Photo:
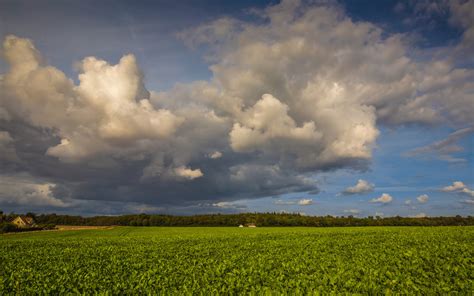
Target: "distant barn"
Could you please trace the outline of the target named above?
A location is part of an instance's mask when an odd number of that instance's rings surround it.
[[[15,225],[20,228],[28,228],[34,226],[34,220],[32,217],[22,216],[18,216],[11,222]]]

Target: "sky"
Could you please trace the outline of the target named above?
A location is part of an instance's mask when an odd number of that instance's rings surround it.
[[[410,1],[248,1],[46,1],[0,0],[0,211],[23,213],[27,212],[89,215],[113,215],[138,213],[188,215],[209,213],[284,212],[308,215],[409,217],[473,215],[474,207],[474,0]]]

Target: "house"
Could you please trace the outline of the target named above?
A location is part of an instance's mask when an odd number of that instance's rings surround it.
[[[11,223],[20,228],[28,228],[34,226],[34,221],[32,217],[22,216],[17,216]]]

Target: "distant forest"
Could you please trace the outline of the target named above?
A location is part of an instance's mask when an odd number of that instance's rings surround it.
[[[425,217],[421,218],[401,217],[374,217],[370,216],[361,218],[352,216],[339,217],[329,216],[307,216],[298,214],[276,213],[252,213],[230,214],[214,214],[187,216],[155,215],[141,214],[137,215],[103,216],[86,217],[66,215],[48,214],[40,214],[28,213],[24,216],[29,216],[33,217],[36,223],[42,225],[77,225],[100,226],[190,226],[236,226],[248,224],[255,224],[259,227],[272,226],[297,226],[320,227],[368,226],[461,226],[474,225],[474,217],[470,216],[466,217],[459,216],[447,217]],[[0,211],[0,223],[8,223],[20,214],[13,213],[4,214]]]

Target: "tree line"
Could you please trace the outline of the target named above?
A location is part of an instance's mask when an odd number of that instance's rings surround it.
[[[213,226],[236,226],[250,224],[255,224],[260,227],[277,226],[297,226],[320,227],[368,226],[463,226],[474,225],[474,217],[470,216],[466,217],[459,216],[445,217],[428,217],[418,218],[394,216],[396,217],[387,217],[371,216],[365,217],[343,216],[307,216],[294,213],[252,213],[230,214],[215,214],[184,216],[139,214],[137,215],[103,216],[85,217],[80,216],[49,214],[40,214],[28,213],[24,215],[33,217],[36,223],[42,225],[74,225],[97,226]],[[19,215],[14,213],[4,214],[0,211],[0,223],[9,223]]]

